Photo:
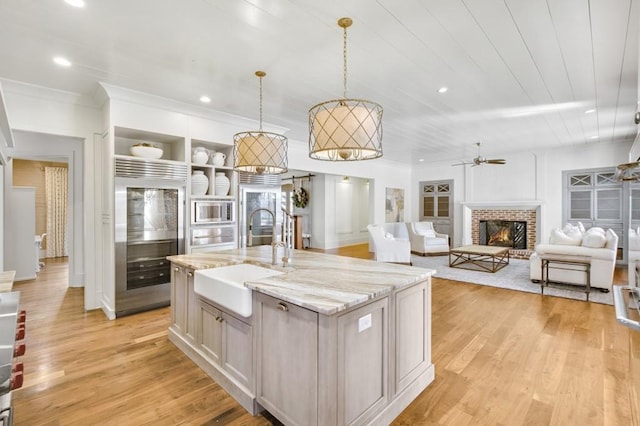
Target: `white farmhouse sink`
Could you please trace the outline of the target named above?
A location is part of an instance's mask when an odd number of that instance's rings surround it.
[[[253,281],[268,277],[282,274],[282,272],[250,264],[243,263],[235,265],[195,271],[194,288],[194,292],[244,317],[248,317],[252,315],[252,291],[243,284],[248,281]]]

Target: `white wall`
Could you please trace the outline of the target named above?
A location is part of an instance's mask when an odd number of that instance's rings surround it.
[[[632,141],[620,143],[601,143],[587,144],[582,147],[571,147],[545,151],[516,153],[500,156],[507,160],[506,165],[452,166],[448,163],[423,163],[413,168],[411,180],[414,203],[411,212],[412,220],[418,220],[418,212],[419,181],[454,179],[454,246],[461,246],[462,230],[462,202],[527,201],[539,201],[543,203],[540,238],[546,239],[551,229],[562,226],[562,193],[563,189],[562,172],[569,170],[610,167],[626,161]]]

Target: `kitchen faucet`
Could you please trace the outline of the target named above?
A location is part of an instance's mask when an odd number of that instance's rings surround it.
[[[284,247],[283,266],[285,266],[289,259],[288,248],[286,244],[281,241],[276,243],[276,218],[274,213],[270,210],[266,208],[259,208],[254,210],[250,213],[248,222],[249,224],[249,229],[247,245],[249,247],[253,246],[252,242],[253,238],[252,231],[253,217],[257,212],[264,211],[270,214],[272,218],[272,237],[271,241],[272,251],[272,265],[277,265],[277,255],[278,247]]]

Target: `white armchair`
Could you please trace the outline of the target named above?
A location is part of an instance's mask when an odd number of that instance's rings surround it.
[[[391,234],[385,231],[384,225],[368,225],[367,228],[370,234],[376,261],[382,262],[403,263],[411,264],[411,248],[409,240],[397,239]]]
[[[449,238],[447,234],[437,233],[433,227],[433,222],[408,222],[406,225],[409,237],[412,252],[419,254],[423,256],[430,254],[444,254],[449,252]]]

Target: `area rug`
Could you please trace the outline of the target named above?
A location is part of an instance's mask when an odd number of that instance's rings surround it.
[[[532,282],[529,277],[529,260],[511,259],[507,266],[494,273],[469,270],[460,268],[449,268],[449,255],[424,257],[412,254],[412,262],[414,266],[437,270],[433,277],[515,290],[540,294],[540,285]],[[545,287],[544,291],[545,295],[581,300],[587,299],[584,291],[576,291],[553,287]],[[591,291],[588,301],[612,305],[613,301],[612,293],[603,293],[596,289]]]

